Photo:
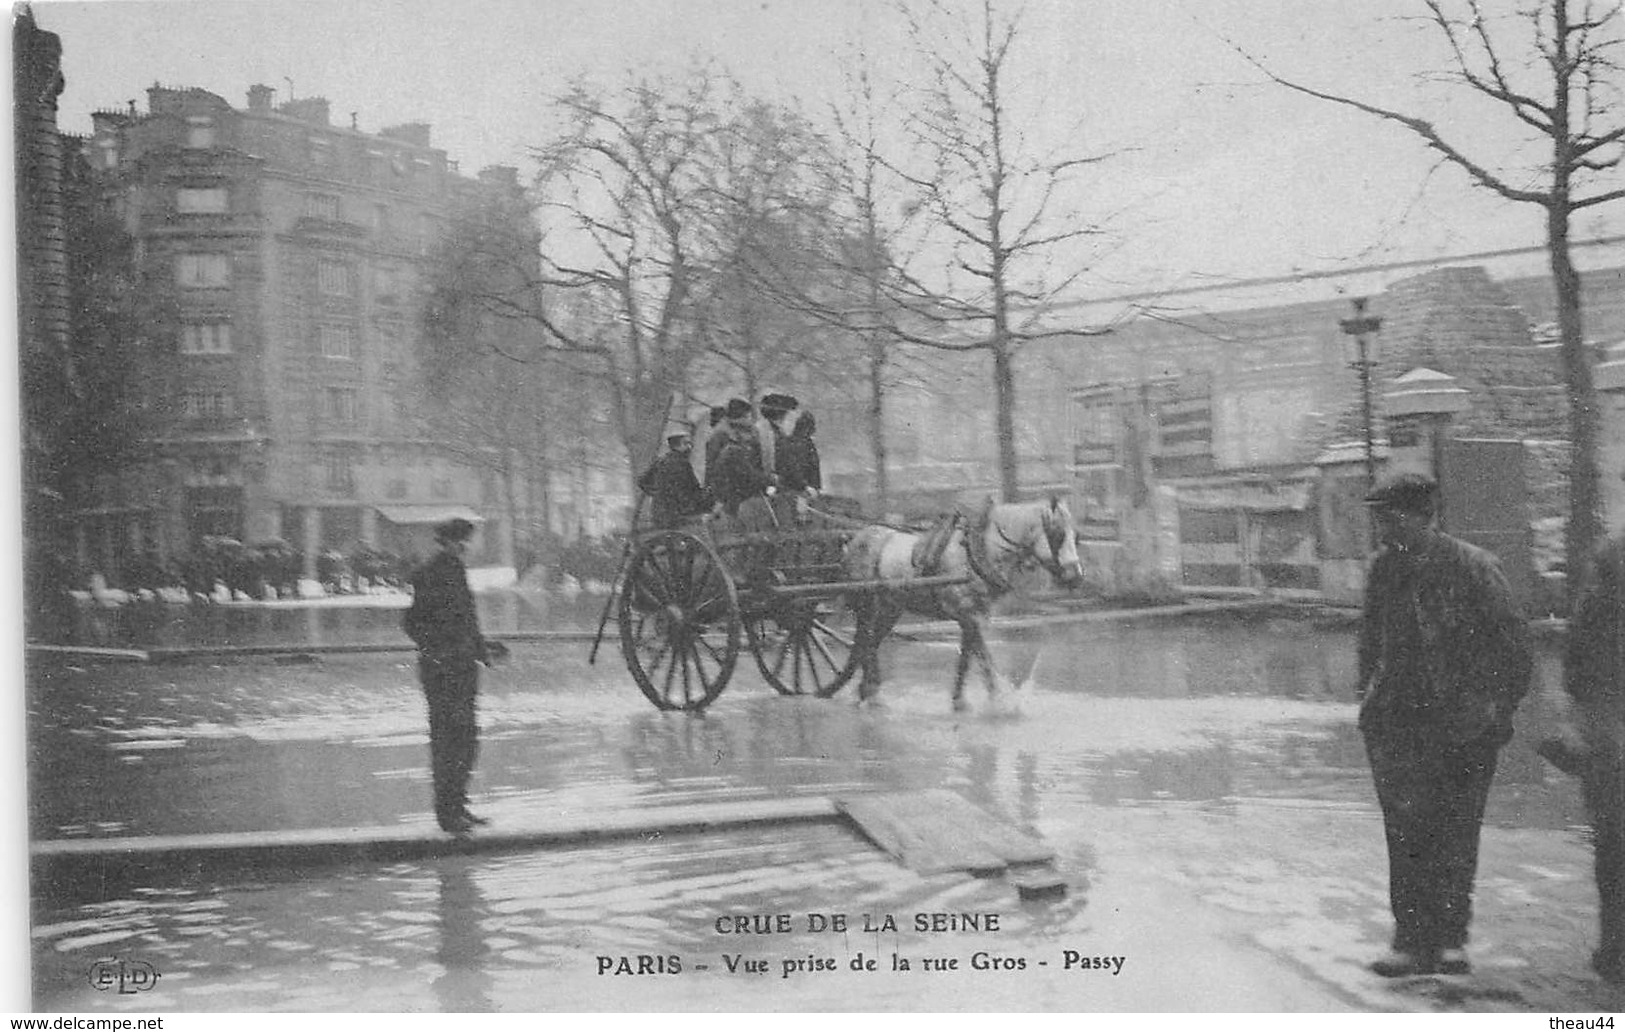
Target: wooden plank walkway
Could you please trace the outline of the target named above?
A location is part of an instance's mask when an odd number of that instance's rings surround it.
[[[459,839],[429,824],[165,836],[43,840],[30,844],[31,861],[36,870],[62,872],[70,868],[135,867],[157,872],[176,865],[188,870],[210,865],[244,866],[412,859],[475,851],[579,845],[624,838],[837,819],[840,814],[831,800],[821,797],[791,797],[669,807],[634,808],[610,813],[577,814],[494,824]]]
[[[953,792],[941,789],[935,790],[856,796],[836,800],[835,804],[875,844],[909,868],[925,875],[961,870],[982,873],[1001,872],[1013,865],[1039,864],[1054,861],[1055,851],[1042,841],[990,815]]]
[[[166,869],[194,871],[213,866],[297,865],[361,861],[395,861],[478,851],[586,845],[603,841],[768,825],[844,820],[894,858],[920,873],[1003,871],[1010,866],[1042,864],[1054,859],[1054,850],[1044,842],[996,818],[950,791],[941,789],[843,797],[792,797],[625,809],[615,812],[504,819],[461,839],[442,832],[427,822],[386,826],[108,838],[36,840],[29,847],[35,873],[58,876],[109,871],[160,873]]]

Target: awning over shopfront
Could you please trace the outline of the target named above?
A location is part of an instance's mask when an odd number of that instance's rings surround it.
[[[377,506],[377,510],[382,517],[392,523],[400,525],[422,525],[437,524],[455,518],[461,518],[476,524],[486,522],[484,518],[469,506],[450,504],[424,504],[420,505],[399,505]]]

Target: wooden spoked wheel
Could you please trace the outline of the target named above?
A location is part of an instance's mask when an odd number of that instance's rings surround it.
[[[854,627],[851,611],[834,600],[805,600],[782,604],[748,622],[751,647],[763,677],[775,690],[785,695],[811,694],[824,699],[832,696],[852,678],[860,665],[853,645]]]
[[[653,534],[639,542],[628,563],[619,600],[618,620],[624,658],[639,688],[652,703],[663,710],[701,711],[720,695],[732,673],[738,656],[742,624],[734,582],[709,544],[699,537],[678,530]]]

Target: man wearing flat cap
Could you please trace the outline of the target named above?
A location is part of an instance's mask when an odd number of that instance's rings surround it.
[[[434,535],[440,551],[412,575],[413,598],[404,618],[404,630],[418,648],[419,674],[428,705],[431,761],[436,819],[442,829],[461,836],[489,821],[468,811],[467,788],[478,752],[476,705],[479,664],[491,665],[506,655],[506,647],[498,642],[488,642],[481,633],[463,559],[474,525],[466,519],[454,518],[437,525]]]
[[[706,512],[710,505],[708,496],[700,485],[691,465],[692,439],[686,430],[677,430],[667,436],[667,448],[638,479],[638,488],[651,498],[652,522],[657,527],[665,529],[676,528],[690,518]]]
[[[1497,559],[1489,553],[1436,529],[1437,484],[1427,476],[1403,472],[1381,483],[1368,497],[1380,547],[1368,574],[1359,651],[1359,724],[1368,752],[1387,837],[1391,907],[1396,924],[1391,953],[1370,965],[1383,977],[1467,973],[1471,968],[1465,953],[1483,815],[1500,748],[1512,737],[1512,714],[1530,685],[1532,657],[1528,633]]]

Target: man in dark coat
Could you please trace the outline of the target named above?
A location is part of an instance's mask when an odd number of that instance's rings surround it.
[[[1396,923],[1392,952],[1370,966],[1383,977],[1470,971],[1465,952],[1482,819],[1499,751],[1512,735],[1512,713],[1529,687],[1533,662],[1528,633],[1497,560],[1489,553],[1435,529],[1436,483],[1420,474],[1399,474],[1368,495],[1381,546],[1368,575],[1359,656],[1360,728],[1367,747],[1387,837],[1391,907]]]
[[[419,674],[428,705],[431,760],[436,818],[442,829],[460,836],[489,821],[468,811],[467,787],[478,752],[476,701],[479,663],[490,666],[507,653],[501,643],[485,641],[480,629],[463,559],[474,526],[467,519],[455,518],[438,525],[434,535],[440,551],[412,575],[413,599],[404,619],[404,630],[418,648]]]
[[[703,482],[705,488],[715,494],[716,488],[715,477],[722,450],[737,438],[740,426],[750,427],[753,410],[749,402],[741,398],[733,398],[726,405],[711,409],[712,425],[705,446],[705,471]]]
[[[772,485],[772,480],[761,466],[759,451],[752,446],[753,441],[735,436],[720,451],[712,479],[712,494],[724,513],[730,516],[737,515],[742,504],[761,498]]]
[[[668,435],[667,450],[638,478],[638,487],[652,499],[652,522],[659,528],[675,528],[691,517],[709,510],[709,499],[694,473],[692,465],[692,439],[685,431]]]
[[[1593,828],[1594,869],[1600,904],[1600,942],[1592,957],[1592,967],[1608,981],[1625,982],[1625,537],[1625,533],[1609,540],[1599,552],[1582,584],[1568,628],[1564,686],[1574,705],[1573,720],[1579,741],[1577,750],[1560,741],[1542,743],[1540,752],[1566,772],[1580,777]]]
[[[763,464],[761,447],[752,422],[752,408],[748,402],[737,398],[729,402],[727,410],[727,433],[716,454],[714,462],[710,467],[707,486],[712,496],[723,512],[731,517],[736,515],[742,502],[761,496],[773,483]]]

